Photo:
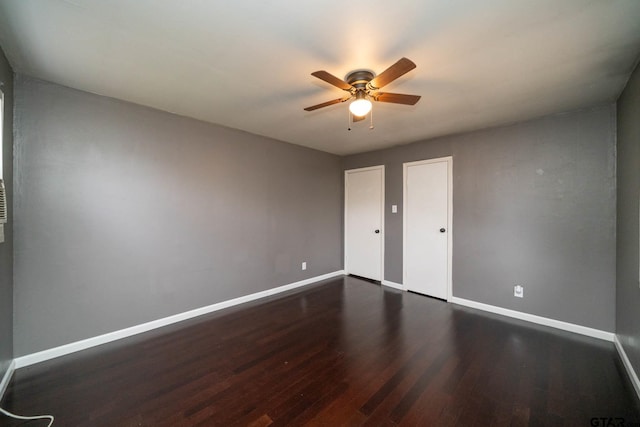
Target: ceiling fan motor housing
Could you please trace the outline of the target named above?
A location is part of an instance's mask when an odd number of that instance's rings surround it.
[[[364,70],[359,70],[351,73],[346,76],[346,81],[358,90],[365,90],[368,83],[374,78],[374,74],[372,72]]]

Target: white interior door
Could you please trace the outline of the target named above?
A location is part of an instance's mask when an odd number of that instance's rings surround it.
[[[450,296],[451,282],[451,165],[452,158],[444,158],[404,164],[404,247],[403,255],[404,271],[403,284],[409,290],[435,297],[448,300]]]
[[[375,166],[375,167],[351,170],[345,171],[345,269],[348,274],[352,274],[375,280],[382,280],[383,258],[383,240],[384,166]]]

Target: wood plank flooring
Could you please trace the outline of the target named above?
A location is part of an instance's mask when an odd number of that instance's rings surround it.
[[[353,277],[341,277],[286,294],[239,306],[22,369],[16,371],[1,406],[19,414],[55,414],[57,426],[341,426],[542,426],[640,425],[640,410],[611,343],[484,313],[418,295],[391,290]],[[47,425],[44,421],[24,423],[1,418],[0,425]],[[607,419],[624,419],[624,424],[604,424]]]

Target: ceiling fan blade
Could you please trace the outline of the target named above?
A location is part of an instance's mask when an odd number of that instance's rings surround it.
[[[343,80],[323,70],[311,73],[311,75],[320,79],[343,90],[348,91],[352,89],[351,85]]]
[[[317,109],[332,105],[343,102],[347,101],[350,97],[351,96],[348,97],[340,98],[329,101],[323,103],[308,107],[304,108],[305,111],[313,111]]]
[[[356,116],[352,114],[352,119],[354,123],[360,121],[364,120],[366,118],[366,114],[365,116]]]
[[[402,94],[392,93],[383,93],[382,92],[372,95],[375,100],[381,102],[394,103],[399,104],[410,105],[414,105],[420,100],[421,96],[413,95]]]
[[[403,57],[380,74],[373,79],[368,85],[373,89],[378,89],[383,87],[415,68],[416,68],[416,64],[407,58]]]

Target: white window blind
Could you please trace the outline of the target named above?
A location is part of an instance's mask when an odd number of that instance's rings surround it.
[[[0,179],[3,179],[3,145],[4,123],[4,92],[0,89]],[[0,87],[3,85],[0,81]]]
[[[0,89],[0,243],[4,241],[4,225],[7,221],[8,212],[7,211],[7,203],[5,187],[3,179],[3,145],[4,123],[4,93]]]
[[[0,225],[1,225],[7,222],[7,209],[6,196],[4,182],[1,178],[0,180]]]

